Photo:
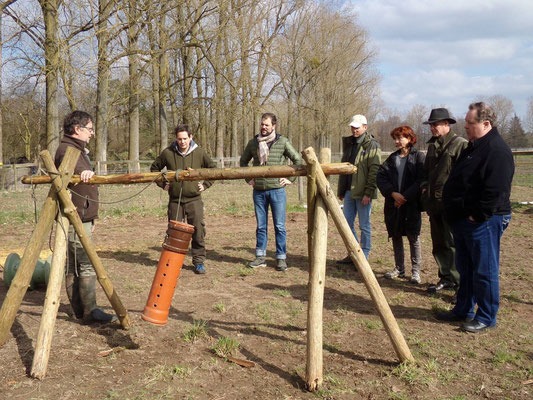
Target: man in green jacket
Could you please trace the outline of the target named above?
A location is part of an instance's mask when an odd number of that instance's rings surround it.
[[[168,219],[178,221],[187,219],[187,223],[193,225],[195,229],[192,236],[191,253],[195,274],[206,274],[204,263],[206,254],[205,245],[205,233],[204,210],[201,193],[213,184],[209,181],[198,182],[194,181],[169,182],[157,184],[169,193]],[[165,167],[169,171],[175,171],[187,169],[215,168],[216,164],[200,146],[194,141],[188,125],[178,125],[175,130],[176,140],[159,155],[151,166],[150,171],[162,171]]]
[[[379,144],[368,131],[367,118],[363,115],[354,115],[350,123],[351,135],[343,138],[343,149],[342,162],[350,162],[358,168],[354,175],[340,175],[339,179],[337,195],[340,201],[344,201],[343,212],[350,228],[356,239],[358,239],[354,225],[356,216],[359,216],[359,226],[361,233],[360,245],[364,255],[368,259],[371,247],[371,227],[370,220],[372,199],[377,199],[377,189],[376,178],[381,162],[381,152]],[[352,264],[352,259],[348,256],[337,262],[341,264]]]
[[[431,111],[429,118],[424,124],[429,124],[432,136],[428,142],[428,148],[424,166],[421,188],[423,209],[429,214],[431,235],[433,247],[432,253],[438,265],[438,271],[439,281],[428,288],[429,293],[434,293],[446,289],[456,289],[459,283],[459,274],[455,265],[455,248],[450,226],[445,220],[443,212],[442,192],[452,168],[461,153],[468,145],[467,140],[454,134],[449,126],[457,122],[446,108],[436,108]]]
[[[268,209],[270,204],[275,231],[277,268],[278,271],[286,271],[288,267],[286,261],[286,233],[285,224],[286,202],[286,187],[295,181],[295,177],[288,178],[258,178],[246,180],[253,188],[253,197],[255,214],[257,223],[256,238],[256,259],[248,264],[249,268],[266,267],[267,234],[268,220]],[[294,164],[299,165],[303,162],[301,156],[294,148],[286,137],[282,136],[275,131],[277,119],[275,115],[271,113],[262,114],[260,133],[249,141],[240,159],[240,167],[246,167],[253,158],[253,166],[266,166],[286,164],[286,160],[290,159]]]

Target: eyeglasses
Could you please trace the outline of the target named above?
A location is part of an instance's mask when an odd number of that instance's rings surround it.
[[[94,133],[94,128],[85,126],[81,126],[81,128],[87,129],[89,131],[93,133]]]

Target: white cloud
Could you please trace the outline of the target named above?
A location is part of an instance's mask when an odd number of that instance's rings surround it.
[[[359,22],[368,30],[371,43],[379,49],[379,67],[383,75],[382,86],[383,99],[390,108],[408,110],[415,104],[434,105],[447,104],[458,112],[479,95],[489,96],[500,93],[513,101],[517,112],[523,115],[527,98],[533,94],[533,1],[517,0],[449,0],[445,2],[436,2],[424,0],[357,0],[349,2],[359,15]]]

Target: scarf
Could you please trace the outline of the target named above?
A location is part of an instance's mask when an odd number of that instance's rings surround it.
[[[274,130],[267,136],[262,136],[260,133],[257,137],[257,138],[259,145],[259,155],[260,165],[266,165],[267,160],[269,155],[269,148],[268,144],[273,142],[276,136],[276,134]]]

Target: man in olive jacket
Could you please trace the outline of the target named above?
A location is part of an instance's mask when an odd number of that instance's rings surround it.
[[[337,194],[339,200],[344,201],[343,213],[354,236],[358,239],[354,226],[356,216],[359,215],[359,227],[361,231],[360,245],[364,255],[368,259],[371,247],[371,228],[370,219],[372,199],[377,199],[377,189],[376,178],[381,162],[381,152],[379,144],[368,131],[367,118],[363,115],[354,115],[349,125],[352,135],[347,137],[343,137],[343,149],[342,162],[350,162],[358,168],[354,175],[340,175]],[[352,259],[348,256],[338,262],[342,264],[352,264]]]
[[[423,177],[421,185],[422,201],[424,209],[429,215],[431,235],[433,247],[432,253],[438,265],[438,271],[439,281],[428,288],[429,292],[433,293],[445,289],[456,289],[459,283],[459,274],[455,265],[455,249],[451,229],[444,217],[442,198],[443,187],[447,180],[451,170],[457,161],[461,153],[466,147],[468,143],[465,139],[454,134],[449,126],[457,122],[446,108],[436,108],[431,111],[429,118],[424,124],[429,124],[432,136],[428,142],[428,148],[424,166]]]
[[[157,185],[169,192],[168,219],[178,221],[187,219],[187,223],[193,225],[195,229],[192,236],[191,253],[195,273],[204,275],[206,271],[204,266],[206,253],[205,246],[205,233],[204,210],[201,193],[213,184],[209,181],[198,182],[194,181],[179,181],[181,182],[161,183]],[[165,168],[170,171],[175,171],[187,169],[215,168],[216,164],[200,146],[194,141],[188,125],[177,125],[175,130],[176,140],[159,155],[151,166],[150,171],[160,171]]]
[[[90,238],[95,229],[95,221],[98,217],[98,186],[87,184],[94,174],[88,155],[89,151],[86,146],[94,135],[93,120],[91,115],[82,111],[74,111],[65,117],[63,124],[64,135],[55,154],[55,162],[56,168],[60,165],[69,146],[81,151],[73,173],[81,176],[81,183],[75,185],[69,184],[69,188],[72,193],[72,201],[82,222],[85,233]],[[85,323],[98,322],[112,322],[118,319],[115,315],[108,314],[96,306],[96,272],[73,226],[70,224],[68,232],[68,269],[66,277],[66,290],[75,318],[82,319]]]
[[[266,267],[267,234],[268,220],[268,209],[270,204],[272,212],[275,233],[276,247],[277,271],[287,271],[286,254],[286,233],[285,224],[286,202],[286,186],[294,182],[295,177],[288,178],[258,178],[246,180],[253,188],[253,197],[255,214],[257,223],[256,238],[256,259],[248,264],[249,268]],[[286,160],[290,159],[294,164],[299,165],[303,162],[300,154],[296,151],[287,138],[278,134],[275,130],[277,120],[275,115],[271,113],[262,114],[260,133],[249,141],[240,159],[240,167],[246,167],[253,158],[253,166],[266,166],[286,164]]]

